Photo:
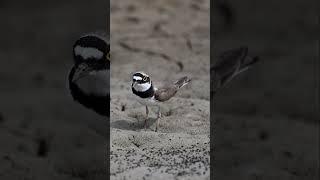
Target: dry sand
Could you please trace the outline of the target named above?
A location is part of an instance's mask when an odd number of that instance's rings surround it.
[[[186,1],[182,0],[144,1],[111,1],[111,51],[112,56],[111,67],[111,179],[209,179],[210,159],[209,151],[210,147],[209,136],[210,93],[209,78],[209,1]],[[162,105],[162,111],[164,115],[160,120],[160,127],[158,132],[154,132],[156,115],[154,110],[149,117],[147,130],[143,128],[145,108],[135,100],[131,90],[131,73],[142,70],[149,74],[155,85],[161,86],[165,82],[171,83],[185,75],[192,77],[192,82],[179,91],[170,101]]]

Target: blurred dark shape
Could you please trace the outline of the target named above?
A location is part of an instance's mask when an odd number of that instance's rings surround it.
[[[140,22],[140,19],[137,17],[130,16],[126,18],[128,22],[131,22],[136,24]]]
[[[262,141],[264,141],[268,140],[269,136],[269,133],[267,131],[263,130],[259,132],[259,139]]]
[[[37,146],[38,144],[37,152],[37,156],[42,157],[46,157],[48,153],[49,149],[48,144],[46,140],[47,139],[42,138],[38,138],[40,139],[37,139]]]
[[[33,81],[37,87],[43,87],[43,86],[45,82],[45,78],[43,73],[39,72],[38,72],[34,74],[32,78]]]
[[[191,8],[195,10],[200,11],[201,9],[200,5],[195,3],[192,3],[190,6]]]
[[[193,49],[192,44],[190,39],[186,37],[185,40],[186,38],[186,44],[190,51],[194,50]]]
[[[5,119],[2,113],[0,111],[0,123],[4,122]]]
[[[289,151],[284,151],[283,154],[284,156],[291,159],[292,157],[293,159],[293,153]]]
[[[259,60],[257,56],[253,57],[248,56],[248,48],[246,47],[242,47],[234,49],[233,49],[226,51],[222,53],[217,57],[217,61],[210,67],[211,79],[212,91],[213,95],[221,88],[223,87],[235,77],[242,72],[246,71],[248,69]]]
[[[213,1],[214,5],[213,5],[218,12],[224,19],[225,25],[229,27],[230,27],[234,24],[236,20],[235,19],[234,11],[230,4],[226,1],[220,0],[217,0]]]
[[[125,105],[121,105],[121,111],[125,111],[126,110],[126,106]]]
[[[162,27],[168,23],[165,21],[159,21],[155,23],[153,27],[153,31],[158,35],[160,35],[164,37],[169,37],[170,35],[169,33],[165,31]]]
[[[184,67],[183,63],[179,61],[178,60],[177,64],[180,69],[180,71],[182,71]]]
[[[131,13],[136,11],[136,6],[135,6],[132,4],[131,4],[127,7],[127,11]]]

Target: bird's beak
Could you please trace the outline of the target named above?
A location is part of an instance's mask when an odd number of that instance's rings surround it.
[[[132,84],[132,87],[134,87],[137,83],[135,80]]]
[[[77,67],[72,80],[75,81],[77,81],[83,77],[89,75],[92,69],[93,68],[91,68],[87,65],[83,63],[84,64],[81,64]]]

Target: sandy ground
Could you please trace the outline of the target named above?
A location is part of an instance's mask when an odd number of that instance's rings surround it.
[[[111,179],[209,179],[209,170],[210,160],[209,151],[210,147],[209,136],[209,113],[210,101],[209,70],[210,57],[209,48],[209,1],[200,1],[196,2],[180,0],[146,1],[123,1],[111,1],[111,51],[112,56],[111,69]],[[192,82],[179,91],[170,101],[162,105],[162,110],[164,117],[160,119],[160,130],[154,133],[156,116],[155,109],[148,118],[148,128],[144,130],[143,125],[145,116],[145,108],[136,101],[131,91],[131,73],[141,70],[149,74],[155,85],[162,86],[163,82],[170,83],[185,75],[192,77]]]

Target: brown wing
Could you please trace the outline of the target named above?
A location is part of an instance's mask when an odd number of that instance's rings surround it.
[[[173,86],[164,87],[156,90],[155,93],[155,99],[158,101],[163,102],[168,100],[175,95],[178,89],[177,87],[172,85]]]
[[[176,94],[178,90],[187,84],[192,80],[186,76],[181,78],[172,84],[167,86],[165,86],[156,90],[155,93],[155,99],[161,102],[167,101],[168,100]]]

